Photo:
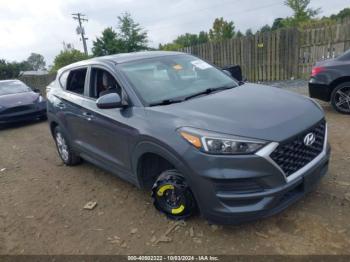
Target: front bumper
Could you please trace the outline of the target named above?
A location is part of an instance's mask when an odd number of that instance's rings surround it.
[[[29,110],[22,111],[11,113],[1,113],[0,111],[0,124],[8,124],[12,123],[28,121],[44,117],[46,116],[46,101],[44,101],[44,102],[33,105],[33,108]]]
[[[208,155],[201,153],[186,152],[183,156],[192,158],[189,166],[191,174],[189,182],[194,194],[202,216],[210,222],[218,224],[235,224],[255,220],[273,215],[283,210],[312,190],[323,175],[327,174],[331,148],[325,140],[324,149],[311,165],[304,169],[298,175],[289,179],[272,163],[265,158],[258,155],[234,156],[220,156]]]

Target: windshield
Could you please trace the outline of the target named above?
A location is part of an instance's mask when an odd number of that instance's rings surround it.
[[[138,94],[146,103],[151,104],[166,100],[181,99],[209,89],[230,86],[237,86],[237,82],[221,71],[204,61],[190,55],[173,55],[141,60],[134,62],[125,63],[119,65],[120,70],[124,73]]]
[[[23,83],[19,81],[0,81],[0,96],[3,95],[4,95],[27,92],[31,91],[31,89]]]

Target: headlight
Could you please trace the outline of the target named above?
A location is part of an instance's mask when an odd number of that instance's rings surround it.
[[[191,128],[182,128],[178,130],[182,137],[191,144],[198,149],[204,152],[212,154],[250,154],[254,153],[266,145],[268,143],[265,141],[251,139],[228,135],[216,133],[208,131]]]

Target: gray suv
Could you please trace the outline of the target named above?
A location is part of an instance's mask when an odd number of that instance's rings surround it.
[[[48,91],[48,117],[51,131],[61,158],[66,165],[75,165],[84,159],[146,190],[150,190],[155,207],[169,217],[175,219],[185,219],[197,211],[211,223],[232,224],[269,216],[284,209],[310,191],[323,175],[327,174],[330,152],[330,148],[327,142],[327,127],[323,110],[318,104],[309,98],[268,86],[238,82],[227,73],[194,56],[176,52],[160,52],[156,51],[114,55],[96,58],[76,63],[63,68],[57,73],[57,78]]]

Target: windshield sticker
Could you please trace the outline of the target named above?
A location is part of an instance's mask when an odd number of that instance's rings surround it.
[[[211,68],[213,67],[209,64],[203,61],[199,60],[193,60],[195,61],[191,61],[191,64],[200,69],[204,70],[210,68]]]
[[[173,69],[177,70],[181,70],[184,68],[179,64],[177,64],[173,66]]]

